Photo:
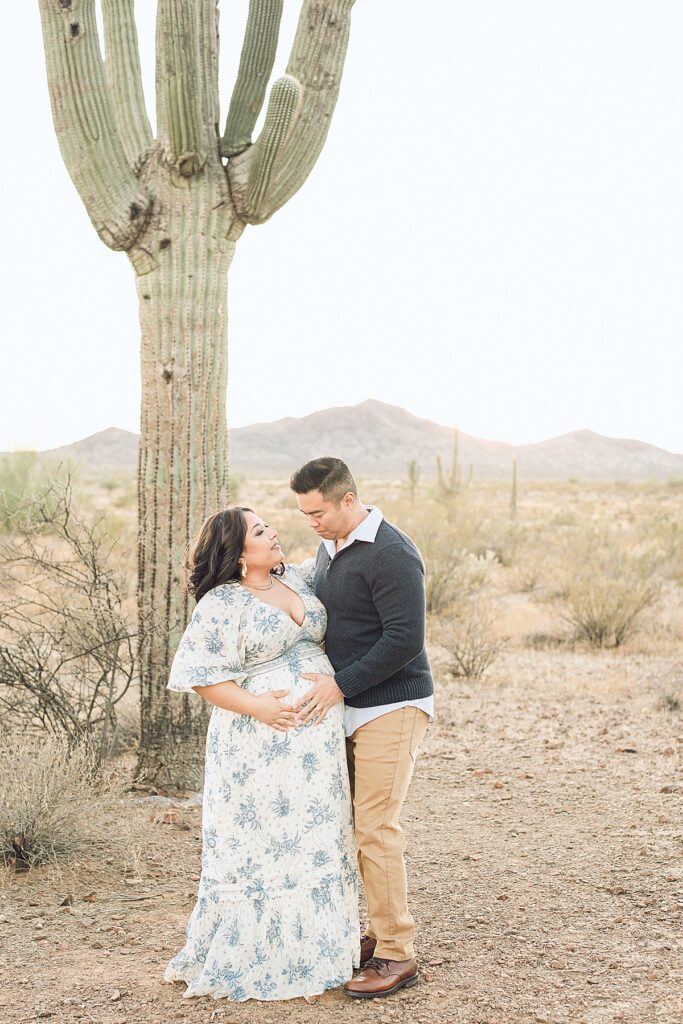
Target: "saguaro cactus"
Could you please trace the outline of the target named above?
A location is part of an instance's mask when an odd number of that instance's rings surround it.
[[[461,471],[459,461],[459,434],[457,428],[453,429],[453,445],[451,466],[449,471],[444,470],[440,454],[436,454],[436,467],[437,495],[442,502],[447,505],[453,502],[462,489]]]
[[[407,468],[408,484],[411,506],[414,505],[417,488],[420,476],[420,470],[419,465],[416,459],[414,459],[409,461]]]
[[[200,777],[205,716],[199,702],[165,694],[170,658],[189,611],[180,573],[188,542],[205,516],[226,503],[228,490],[226,398],[227,374],[227,276],[236,244],[246,225],[263,223],[301,187],[321,151],[337,98],[348,40],[352,0],[304,0],[287,71],[272,87],[263,131],[251,141],[274,63],[283,0],[250,0],[245,39],[225,126],[221,135],[218,88],[218,0],[157,0],[156,75],[157,139],[153,138],[145,109],[132,0],[102,0],[106,61],[101,56],[93,0],[39,0],[53,119],[63,159],[100,238],[108,247],[126,252],[136,274],[140,310],[142,394],[139,470],[139,611],[146,636],[143,653],[141,773],[162,784],[195,785]]]
[[[517,458],[513,456],[512,463],[511,492],[510,495],[510,519],[515,522],[517,518]]]

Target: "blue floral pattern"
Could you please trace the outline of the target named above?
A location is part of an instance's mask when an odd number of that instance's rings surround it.
[[[209,995],[234,1000],[277,1000],[313,995],[342,984],[351,977],[359,952],[358,883],[343,725],[343,704],[337,704],[319,726],[308,725],[280,734],[249,716],[214,708],[207,733],[203,819],[202,871],[197,902],[187,926],[185,947],[169,962],[164,979],[186,981],[185,997]],[[230,679],[254,693],[287,688],[292,703],[312,686],[300,673],[333,671],[322,649],[327,614],[298,569],[289,565],[281,580],[301,597],[305,612],[302,627],[237,584],[219,586],[200,599],[174,659],[168,688],[180,692]]]

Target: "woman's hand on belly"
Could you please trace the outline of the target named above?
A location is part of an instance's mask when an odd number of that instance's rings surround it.
[[[296,715],[292,706],[282,703],[281,699],[288,695],[289,690],[277,690],[266,692],[253,698],[253,709],[249,712],[253,717],[277,731],[287,731],[298,724]]]

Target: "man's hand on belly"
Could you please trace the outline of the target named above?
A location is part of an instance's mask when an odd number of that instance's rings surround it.
[[[311,722],[319,724],[323,721],[329,709],[340,701],[344,699],[344,695],[337,685],[334,676],[314,673],[300,675],[302,679],[310,680],[315,684],[294,706],[294,710],[300,723],[305,725]]]

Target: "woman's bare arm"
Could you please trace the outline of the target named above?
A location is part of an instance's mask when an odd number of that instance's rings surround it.
[[[287,690],[270,691],[260,695],[254,695],[231,680],[228,680],[206,686],[192,686],[194,691],[214,706],[239,714],[249,715],[278,731],[284,731],[296,725],[296,717],[291,706],[282,703],[280,699],[288,694]]]

